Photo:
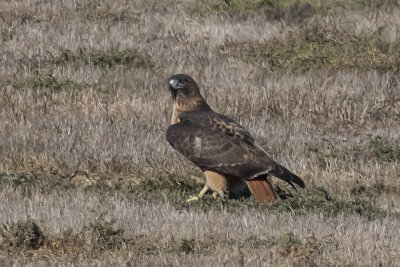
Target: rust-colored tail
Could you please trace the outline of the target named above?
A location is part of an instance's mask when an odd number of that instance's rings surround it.
[[[252,194],[258,202],[272,202],[278,199],[278,197],[270,182],[267,179],[263,178],[255,178],[257,179],[250,180],[246,180],[246,182]]]

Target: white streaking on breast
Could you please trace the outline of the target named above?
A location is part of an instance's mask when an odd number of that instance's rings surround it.
[[[201,147],[201,138],[197,136],[195,138],[195,145],[197,149],[200,149]]]
[[[201,156],[201,138],[197,136],[196,135],[194,144],[195,146],[196,156],[199,157]]]

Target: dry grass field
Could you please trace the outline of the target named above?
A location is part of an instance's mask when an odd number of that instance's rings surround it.
[[[345,266],[400,266],[400,2],[396,0],[279,0],[171,1],[119,0],[113,1],[7,0],[0,3],[0,266],[110,266]],[[246,127],[273,158],[303,178],[307,188],[296,192],[274,178],[281,200],[272,204],[258,204],[252,199],[214,199],[209,195],[199,202],[186,203],[185,199],[201,190],[204,180],[199,170],[170,148],[165,139],[165,132],[170,122],[172,103],[167,87],[167,77],[177,73],[187,73],[197,81],[205,98],[216,111],[230,116]]]

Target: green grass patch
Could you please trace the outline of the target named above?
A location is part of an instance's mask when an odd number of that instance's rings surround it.
[[[391,214],[387,211],[374,207],[372,199],[367,199],[355,196],[353,200],[344,200],[338,197],[333,197],[324,188],[307,190],[301,190],[297,192],[287,190],[277,189],[281,200],[271,204],[258,203],[253,198],[229,199],[214,198],[207,193],[201,201],[185,202],[191,195],[197,195],[204,185],[196,181],[181,177],[177,178],[173,176],[155,181],[149,180],[138,185],[132,192],[136,191],[135,196],[139,193],[143,199],[151,199],[155,200],[165,196],[177,209],[198,209],[206,211],[212,209],[225,209],[232,212],[250,209],[252,208],[262,210],[267,209],[278,212],[293,212],[299,214],[304,214],[310,212],[319,213],[323,213],[330,216],[336,216],[340,214],[358,215],[369,220],[373,220],[385,218]]]
[[[139,20],[135,14],[131,10],[126,8],[126,6],[122,5],[115,4],[112,2],[102,2],[91,0],[86,3],[86,6],[82,10],[85,15],[87,20],[92,21],[107,20],[112,22],[116,22],[125,21],[133,23],[137,23]]]
[[[278,19],[287,14],[302,16],[306,15],[308,17],[314,14],[318,14],[325,15],[336,6],[337,6],[339,1],[308,0],[234,0],[220,0],[216,1],[204,1],[200,4],[192,6],[186,6],[185,9],[190,14],[206,14],[212,12],[221,12],[233,14],[248,14],[258,12],[266,12],[269,18]],[[312,12],[303,12],[307,10]]]
[[[310,212],[317,213],[322,213],[331,216],[336,216],[340,214],[356,215],[371,220],[382,219],[392,214],[385,210],[380,209],[374,206],[373,199],[367,199],[356,196],[351,200],[346,200],[329,195],[327,191],[322,189],[301,190],[298,192],[280,190],[278,193],[281,199],[271,204],[260,203],[255,201],[254,198],[229,199],[213,198],[208,194],[200,201],[189,202],[184,201],[191,195],[187,193],[174,192],[166,197],[176,208],[181,209],[195,208],[206,211],[212,209],[224,209],[233,212],[251,209],[266,210],[266,209],[277,212],[292,212],[298,214],[305,214]],[[191,191],[192,195],[196,195],[199,191]]]
[[[114,226],[115,221],[107,222],[101,217],[97,218],[95,222],[91,223],[89,228],[94,234],[95,239],[97,247],[101,250],[120,248],[124,240],[122,236],[125,230],[118,228],[120,229],[114,229],[113,224]]]
[[[151,61],[150,57],[140,54],[136,49],[132,48],[122,49],[122,51],[119,47],[115,47],[105,51],[88,51],[85,49],[80,49],[75,52],[67,49],[61,50],[60,55],[53,60],[54,63],[58,65],[69,64],[74,63],[85,64],[103,67],[107,67],[111,68],[119,65],[131,67],[150,67],[153,65]]]
[[[316,188],[318,189],[308,190],[301,193],[302,194],[295,195],[284,193],[279,194],[282,200],[272,204],[271,209],[279,212],[290,211],[300,213],[314,212],[318,213],[321,212],[328,215],[333,216],[343,213],[343,214],[356,215],[371,220],[382,219],[390,215],[389,212],[378,208],[374,206],[372,200],[369,201],[361,198],[355,198],[352,200],[345,200],[331,196],[324,188]]]
[[[133,194],[137,196],[141,196],[146,198],[150,196],[154,199],[160,199],[167,195],[169,200],[186,201],[185,196],[190,195],[197,194],[202,189],[203,185],[195,180],[180,176],[171,174],[160,174],[155,177],[150,177],[143,179],[137,184],[128,189],[128,192]]]
[[[29,219],[2,225],[0,229],[0,248],[7,251],[11,256],[15,253],[21,253],[21,250],[39,250],[47,255],[59,255],[70,256],[82,254],[88,254],[100,256],[116,250],[120,251],[127,250],[132,255],[139,256],[164,254],[165,255],[214,255],[222,249],[238,249],[246,251],[251,251],[255,249],[269,249],[276,246],[281,257],[320,257],[327,246],[336,243],[330,236],[316,238],[311,236],[302,239],[290,232],[281,235],[262,238],[254,236],[244,239],[228,239],[221,237],[205,236],[201,239],[186,238],[163,240],[150,235],[138,235],[127,237],[123,237],[124,228],[115,229],[113,222],[107,222],[101,217],[78,232],[69,229],[63,232],[55,234],[44,233],[39,224]]]
[[[329,246],[335,243],[335,242],[331,236],[328,236],[317,238],[313,236],[309,236],[303,239],[301,239],[296,236],[291,232],[289,232],[280,236],[274,237],[269,240],[270,244],[274,246],[278,246],[278,251],[282,257],[289,257],[287,256],[296,257],[307,257],[318,256],[322,255],[325,249]]]
[[[357,36],[349,33],[342,29],[338,29],[322,24],[315,23],[305,28],[297,31],[290,32],[283,36],[271,39],[265,43],[256,45],[246,50],[246,56],[250,61],[259,66],[271,69],[289,69],[299,71],[304,71],[323,68],[327,69],[340,70],[350,69],[369,70],[390,71],[398,72],[400,67],[400,41],[389,43],[382,40],[378,31],[370,34],[364,34]]]
[[[3,249],[7,248],[30,249],[38,249],[44,242],[44,236],[42,231],[37,224],[37,223],[29,219],[25,221],[14,222],[16,223],[5,224],[0,227],[0,248]]]
[[[384,180],[378,179],[373,183],[373,184],[368,186],[358,183],[351,188],[350,193],[357,198],[360,198],[365,197],[371,199],[377,199],[382,198],[383,195],[388,194],[395,195],[399,195],[400,193],[400,188],[397,186],[393,184],[389,184],[384,182]]]
[[[247,14],[264,12],[268,18],[277,20],[284,19],[287,21],[291,21],[293,17],[297,17],[295,21],[300,21],[298,19],[310,17],[316,14],[322,16],[333,15],[339,10],[354,10],[380,8],[398,6],[400,5],[400,0],[313,0],[219,0],[215,1],[207,0],[195,5],[189,5],[185,6],[185,9],[188,14],[195,15],[203,15],[215,12],[219,13],[238,14],[247,15]]]
[[[69,79],[63,80],[58,79],[53,75],[52,71],[42,72],[36,72],[29,78],[23,82],[18,82],[13,84],[13,87],[17,89],[22,89],[35,90],[39,92],[43,92],[56,93],[61,92],[76,93],[81,91],[84,89],[89,87],[89,85],[85,83],[78,83]]]
[[[327,15],[329,11],[335,7],[339,1],[310,0],[224,0],[224,5],[221,4],[220,7],[223,10],[227,10],[232,12],[241,13],[246,13],[258,11],[262,10],[266,11],[270,15],[275,15],[276,18],[286,13],[290,13],[292,15],[302,15],[301,10],[305,11],[306,9],[313,12],[307,14],[310,15],[316,13],[322,15]]]
[[[323,188],[308,189],[295,192],[290,189],[283,190],[278,187],[278,193],[281,199],[271,204],[260,203],[255,201],[253,197],[236,199],[220,198],[214,199],[209,192],[200,201],[186,202],[189,197],[199,193],[204,184],[193,179],[172,174],[162,173],[153,175],[145,174],[137,180],[130,177],[121,177],[117,179],[110,179],[112,174],[99,175],[94,179],[87,175],[83,174],[67,175],[60,171],[50,169],[43,171],[25,171],[0,173],[0,184],[23,188],[25,193],[29,194],[29,190],[34,188],[43,193],[80,188],[88,193],[99,194],[103,196],[112,196],[120,194],[139,203],[158,202],[169,201],[176,209],[193,209],[205,211],[214,210],[226,210],[230,212],[238,212],[249,209],[266,210],[277,212],[292,212],[297,214],[316,213],[321,213],[331,216],[336,216],[340,214],[356,215],[371,220],[381,219],[391,215],[399,215],[377,208],[374,204],[375,195],[370,196],[361,192],[352,194],[352,199],[346,200],[331,195]],[[81,184],[76,178],[85,180]],[[378,184],[376,190],[381,190]]]
[[[17,170],[4,172],[0,172],[0,185],[5,185],[22,188],[27,192],[33,188],[37,188],[42,193],[47,193],[55,189],[61,188],[65,190],[66,189],[74,188],[74,186],[71,182],[71,175],[66,175],[62,174],[59,170],[53,169],[44,169],[40,170]]]
[[[378,8],[387,7],[400,6],[400,1],[398,0],[353,0],[352,3],[353,9],[358,8],[356,7],[367,8]]]
[[[382,138],[378,136],[370,140],[370,146],[373,156],[378,160],[384,162],[396,162],[400,160],[400,146],[395,144],[391,144],[387,141],[383,140]]]

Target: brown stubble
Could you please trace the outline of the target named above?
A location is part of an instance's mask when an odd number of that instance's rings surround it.
[[[0,169],[2,180],[24,170],[37,180],[42,172],[52,178],[57,173],[68,182],[77,171],[82,179],[113,186],[115,180],[137,183],[145,179],[158,179],[158,172],[188,177],[202,174],[167,145],[164,134],[171,121],[172,103],[165,81],[174,73],[188,73],[197,81],[206,100],[215,111],[228,115],[246,127],[275,160],[304,179],[308,189],[321,188],[333,196],[346,200],[363,199],[386,211],[399,212],[399,163],[378,160],[372,152],[370,138],[380,136],[394,147],[399,137],[399,77],[397,73],[353,70],[311,70],[305,73],[267,70],[251,64],[237,55],[221,48],[227,41],[250,44],[269,39],[289,30],[295,30],[303,25],[285,25],[280,21],[267,21],[262,13],[245,16],[212,13],[190,18],[182,6],[173,1],[154,2],[140,1],[131,2],[83,1],[2,1],[1,5],[0,38],[0,53],[2,57],[0,77]],[[131,244],[102,251],[88,249],[90,253],[69,252],[61,247],[35,250],[2,249],[1,260],[7,265],[14,263],[40,265],[63,263],[127,265],[133,259],[140,265],[206,265],[210,262],[231,265],[297,265],[399,265],[399,221],[394,215],[370,222],[356,215],[343,214],[332,216],[322,213],[271,212],[267,209],[229,210],[221,204],[221,209],[199,210],[190,208],[176,209],[165,196],[160,199],[139,201],[78,188],[44,193],[39,188],[11,187],[1,183],[0,223],[11,223],[31,217],[36,220],[47,236],[63,241],[62,234],[70,228],[77,236],[104,212],[106,222],[115,219],[114,227],[124,229],[124,238],[134,240],[136,236],[145,235],[159,250],[139,250]],[[119,45],[121,49],[133,47],[154,61],[154,67],[137,67],[118,65],[108,68],[81,63],[53,64],[62,49],[96,51],[104,51]],[[347,11],[341,17],[325,19],[329,24],[348,27],[356,33],[372,31],[381,25],[398,25],[398,11],[399,10]],[[39,72],[51,70],[58,80],[70,80],[91,85],[79,93],[49,92],[15,88],[13,84],[25,81]],[[194,238],[194,249],[175,250],[167,244]],[[284,237],[290,232],[302,243],[267,241],[273,237]],[[385,39],[399,40],[397,27],[384,28]],[[308,247],[312,236],[323,250]],[[202,248],[204,243],[210,243],[211,251]],[[90,248],[92,239],[85,239]],[[281,185],[276,178],[271,183]]]

